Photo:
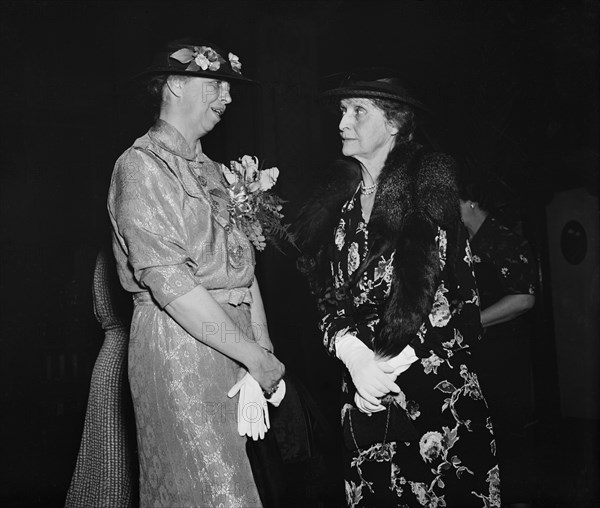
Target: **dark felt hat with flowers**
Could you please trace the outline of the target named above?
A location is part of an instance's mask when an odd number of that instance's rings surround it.
[[[195,39],[181,39],[170,42],[155,54],[152,64],[134,78],[148,77],[163,74],[173,74],[195,76],[230,81],[255,83],[255,81],[243,76],[241,71],[242,65],[238,56],[209,42]]]
[[[321,95],[325,102],[338,101],[345,98],[376,98],[385,99],[410,105],[421,111],[427,112],[428,108],[420,101],[415,96],[401,80],[395,76],[395,72],[386,69],[378,68],[368,68],[356,73],[345,74],[341,82],[337,87],[325,91]]]

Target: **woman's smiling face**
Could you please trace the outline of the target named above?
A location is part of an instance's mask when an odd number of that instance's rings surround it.
[[[226,106],[232,102],[230,91],[230,84],[226,81],[200,77],[192,77],[185,80],[182,89],[182,105],[188,117],[188,122],[193,123],[197,128],[201,136],[211,131],[221,119],[226,110]]]

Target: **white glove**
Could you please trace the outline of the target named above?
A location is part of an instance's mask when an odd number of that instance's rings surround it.
[[[374,405],[372,404],[362,397],[361,398],[360,394],[356,391],[354,399],[356,407],[363,413],[372,414],[372,413],[382,411],[387,408],[382,404]]]
[[[386,362],[395,370],[393,371],[394,379],[398,375],[407,370],[414,362],[418,360],[414,350],[411,346],[407,346],[400,354]],[[382,404],[374,405],[369,402],[365,399],[357,392],[354,398],[355,404],[361,412],[369,414],[385,410],[385,408]]]
[[[405,371],[415,362],[419,359],[416,355],[414,349],[410,346],[406,346],[402,351],[402,352],[395,357],[386,362],[393,367],[395,376],[396,376]]]
[[[285,396],[286,392],[286,385],[283,379],[279,381],[277,388],[270,397],[266,398],[267,401],[275,407],[279,406]]]
[[[357,391],[361,397],[374,406],[380,406],[379,398],[385,396],[390,392],[399,393],[401,389],[395,384],[394,368],[385,361],[376,361],[374,352],[355,336],[348,334],[336,339],[336,356],[347,366]]]
[[[270,424],[266,400],[259,384],[248,372],[241,380],[232,387],[228,393],[228,397],[233,398],[239,391],[238,410],[238,432],[240,436],[246,436],[250,437],[254,440],[263,439],[265,434],[270,427]]]

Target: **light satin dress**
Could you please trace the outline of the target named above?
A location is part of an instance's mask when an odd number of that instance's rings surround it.
[[[197,154],[176,129],[161,119],[117,160],[109,192],[108,207],[113,229],[113,246],[121,283],[126,290],[134,294],[134,307],[129,350],[129,377],[135,409],[140,467],[140,506],[191,507],[261,507],[245,448],[245,439],[237,433],[237,398],[229,399],[226,394],[236,381],[239,364],[195,339],[179,326],[164,310],[166,305],[200,285],[207,289],[246,336],[253,338],[250,320],[251,286],[254,276],[254,252],[246,236],[230,223],[227,207],[228,201],[220,166],[201,153]],[[224,323],[206,323],[204,333],[218,335],[223,340],[248,340]]]

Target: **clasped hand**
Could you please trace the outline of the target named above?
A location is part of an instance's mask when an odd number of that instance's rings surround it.
[[[414,349],[410,346],[406,346],[401,353],[390,359],[384,360],[376,355],[374,360],[379,367],[383,369],[385,373],[391,376],[394,381],[397,377],[397,376],[404,372],[414,363],[419,359]],[[375,405],[365,399],[357,392],[355,395],[355,404],[362,412],[369,413],[385,410],[385,408],[382,404]],[[393,372],[388,371],[393,368]]]
[[[344,362],[351,376],[359,397],[355,397],[355,401],[358,407],[365,412],[371,412],[383,410],[380,399],[391,392],[399,393],[400,389],[395,382],[397,374],[394,367],[387,362],[377,358],[374,352],[358,339],[351,335],[346,335],[336,341],[336,355]]]
[[[395,382],[396,376],[394,368],[385,361],[379,361],[373,358],[360,367],[353,369],[352,379],[357,391],[355,395],[355,404],[362,412],[369,413],[381,411],[385,409],[379,400],[390,393],[399,393],[400,389]]]
[[[259,384],[266,393],[271,392],[277,387],[285,372],[285,367],[271,351],[261,346],[258,350],[258,354],[254,361],[250,362],[247,366],[248,371]]]

